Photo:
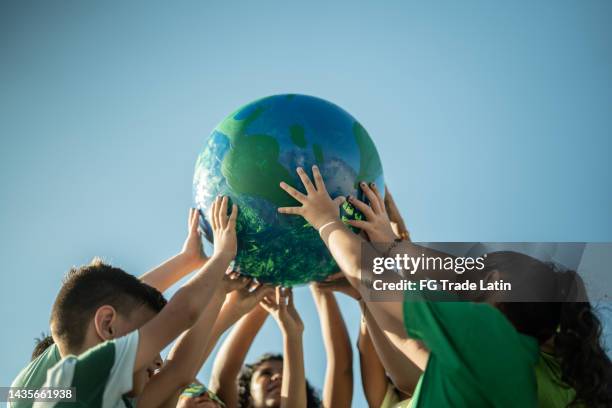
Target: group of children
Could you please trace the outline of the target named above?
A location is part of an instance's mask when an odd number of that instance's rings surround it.
[[[317,167],[312,167],[313,181],[302,168],[297,169],[305,194],[282,182],[280,186],[301,205],[279,209],[280,213],[302,216],[318,232],[342,271],[323,282],[310,285],[320,318],[327,364],[324,386],[320,397],[304,376],[303,326],[290,289],[261,284],[228,269],[237,252],[236,223],[238,208],[223,197],[215,199],[208,217],[214,237],[214,253],[208,258],[203,252],[198,229],[200,213],[195,210],[190,211],[188,236],[180,253],[139,278],[99,261],[69,271],[51,310],[51,337],[38,344],[31,361],[14,380],[12,387],[35,389],[43,387],[74,387],[77,402],[10,401],[11,408],[50,407],[351,407],[353,391],[352,350],[347,330],[334,295],[335,290],[354,298],[362,311],[358,344],[362,383],[369,407],[607,407],[612,406],[612,365],[601,344],[601,325],[588,302],[535,302],[529,303],[457,301],[439,302],[408,297],[402,302],[368,302],[368,288],[360,282],[362,274],[361,246],[370,242],[388,243],[384,255],[419,254],[423,249],[412,243],[389,193],[384,199],[373,184],[360,183],[368,204],[351,196],[346,199],[364,214],[365,220],[348,222],[363,232],[357,235],[338,218],[343,197],[331,198]],[[283,336],[283,354],[267,354],[250,364],[243,364],[253,340],[269,315],[276,321]],[[553,268],[525,255],[505,252],[489,254],[486,271],[498,274],[513,274],[525,270]],[[233,327],[214,359],[213,371],[208,388],[194,379],[223,333]],[[167,302],[161,293],[195,269],[193,276]],[[173,342],[165,362],[159,352]]]

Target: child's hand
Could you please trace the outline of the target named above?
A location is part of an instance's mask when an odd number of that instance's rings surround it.
[[[300,167],[297,168],[297,172],[306,190],[307,194],[305,195],[284,182],[280,182],[280,187],[303,205],[300,207],[279,207],[278,212],[286,214],[295,214],[300,215],[306,219],[314,228],[318,230],[324,225],[334,221],[339,221],[339,206],[346,200],[342,196],[332,199],[326,189],[324,182],[317,166],[312,167],[315,184],[314,186],[305,171]]]
[[[276,320],[284,335],[300,335],[303,333],[304,327],[303,323],[294,305],[292,290],[289,288],[276,287],[276,299],[274,301],[268,297],[262,299],[261,306]]]
[[[193,264],[194,269],[198,269],[206,262],[207,258],[202,245],[201,235],[198,229],[199,225],[199,219],[200,215],[198,210],[194,208],[190,208],[188,224],[188,235],[182,247],[181,253],[187,260],[191,264]]]
[[[340,292],[354,299],[359,301],[361,297],[360,293],[352,286],[344,275],[340,272],[330,276],[324,281],[320,282],[314,282],[312,285],[313,290],[320,291],[318,292],[335,291]]]
[[[247,280],[248,284],[228,294],[226,298],[226,303],[236,315],[241,316],[249,312],[267,296],[272,296],[274,293],[274,287],[270,285],[258,283],[254,284],[252,280]]]
[[[225,297],[225,296],[229,294],[246,288],[249,286],[250,282],[249,278],[242,276],[237,272],[228,269],[223,279],[222,284],[219,288],[221,295]]]
[[[364,182],[361,182],[360,185],[363,191],[370,202],[370,206],[352,196],[348,198],[349,202],[365,215],[366,220],[352,220],[346,221],[351,225],[361,229],[366,232],[370,241],[378,243],[386,243],[393,242],[397,237],[391,225],[383,200],[374,183],[369,186]]]
[[[224,255],[229,256],[232,260],[235,256],[237,251],[236,222],[238,211],[237,207],[234,203],[230,216],[227,215],[228,203],[228,197],[224,196],[222,199],[220,195],[215,200],[211,208],[210,220],[213,232],[214,242],[214,255]]]

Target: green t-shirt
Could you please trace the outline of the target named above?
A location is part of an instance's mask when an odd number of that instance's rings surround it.
[[[575,396],[575,390],[563,384],[560,379],[561,371],[559,361],[552,355],[541,351],[539,360],[535,370],[538,388],[538,396],[539,408],[566,408],[573,400]]]
[[[535,339],[518,333],[501,312],[489,305],[469,302],[435,302],[405,299],[404,304],[404,324],[409,336],[423,341],[430,351],[428,364],[414,394],[414,407],[500,407],[515,407],[528,408],[537,406],[537,388],[534,368],[539,358],[538,344]]]
[[[34,403],[33,408],[79,408],[83,407],[122,408],[131,407],[132,403],[123,396],[132,389],[133,376],[135,360],[138,347],[138,331],[136,330],[123,337],[102,343],[78,356],[67,356],[48,371],[44,387],[74,387],[76,394],[76,402],[66,402],[56,403],[38,402]]]
[[[44,385],[46,378],[47,370],[51,368],[61,360],[59,350],[56,344],[52,344],[40,355],[29,363],[17,376],[11,385],[11,387],[17,388],[38,389]],[[32,401],[19,401],[15,402],[7,402],[7,408],[31,408],[33,403]]]

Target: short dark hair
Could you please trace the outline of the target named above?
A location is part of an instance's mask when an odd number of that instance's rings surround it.
[[[35,347],[32,352],[31,357],[32,362],[38,357],[50,346],[54,344],[54,340],[53,340],[52,336],[42,332],[40,337],[35,339]]]
[[[167,301],[159,291],[120,269],[105,263],[100,258],[94,258],[90,264],[71,268],[64,278],[62,286],[53,305],[50,322],[55,340],[70,349],[80,349],[85,339],[85,334],[89,323],[98,308],[105,305],[110,305],[119,313],[125,316],[140,305],[145,305],[154,311],[159,312],[165,305]]]

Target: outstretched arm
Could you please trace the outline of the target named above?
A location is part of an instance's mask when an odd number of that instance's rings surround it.
[[[339,206],[343,200],[342,196],[332,200],[327,191],[324,182],[317,166],[313,166],[314,186],[303,169],[298,168],[297,172],[305,187],[307,194],[303,194],[285,183],[281,183],[280,187],[303,205],[299,207],[288,207],[278,208],[280,213],[301,215],[320,233],[321,237],[352,286],[359,291],[363,298],[368,298],[369,289],[360,283],[362,269],[361,260],[361,247],[368,244],[364,239],[350,231],[339,219]],[[389,243],[388,255],[398,253],[417,258],[424,253],[433,254],[434,252],[406,241],[396,243],[397,236],[393,231],[383,201],[372,183],[371,187],[362,181],[360,185],[370,202],[370,206],[350,196],[349,201],[365,215],[367,221],[349,221],[350,224],[366,232],[370,241],[380,243]],[[367,306],[381,329],[397,347],[401,347],[401,343],[407,336],[404,324],[402,302],[370,302]],[[390,272],[387,279],[400,279],[396,274]],[[416,279],[415,275],[407,275],[404,279]],[[416,275],[424,275],[424,271],[416,271]]]
[[[184,331],[192,326],[198,321],[203,310],[209,302],[216,288],[220,284],[225,271],[236,254],[237,244],[235,227],[237,214],[237,206],[233,206],[231,217],[227,215],[228,198],[217,198],[212,208],[211,215],[215,243],[214,253],[212,257],[197,274],[192,277],[171,299],[161,312],[143,326],[139,331],[139,341],[134,368],[135,372],[149,364],[161,350]]]
[[[214,392],[218,395],[221,400],[225,402],[228,407],[236,407],[238,402],[237,377],[243,365],[247,354],[257,334],[263,325],[269,314],[258,304],[252,311],[242,317],[234,327],[223,343],[216,356],[214,362],[209,387]]]
[[[188,235],[184,243],[182,250],[178,254],[167,260],[155,268],[140,276],[141,281],[163,292],[186,275],[193,271],[202,267],[208,259],[203,250],[201,238],[198,228],[199,222],[199,212],[196,208],[191,208],[189,213],[188,228]]]
[[[189,385],[194,379],[204,361],[204,350],[210,334],[210,327],[216,318],[225,297],[225,292],[217,291],[193,327],[181,335],[170,351],[169,355],[159,372],[155,374],[147,384],[138,400],[138,408],[149,408],[175,406],[180,390]],[[161,401],[167,401],[163,406]]]
[[[304,326],[300,317],[295,308],[291,288],[284,291],[279,287],[276,288],[276,302],[271,301],[265,297],[261,304],[274,318],[277,322],[283,335],[283,373],[281,389],[281,408],[307,408],[306,382],[304,366],[303,343],[302,339]]]
[[[159,401],[172,399],[163,406],[176,406],[176,399],[181,389],[193,382],[196,376],[222,332],[235,322],[239,316],[253,307],[266,293],[270,293],[271,288],[260,285],[252,291],[249,290],[250,280],[235,273],[226,274],[222,284],[218,288],[210,302],[195,325],[181,336],[173,346],[163,367],[149,382],[139,399],[139,407],[160,407]]]
[[[426,366],[429,355],[429,351],[418,341],[410,338],[405,339],[399,343],[399,347],[390,342],[378,325],[376,321],[366,305],[362,304],[363,316],[363,320],[367,328],[367,331],[378,356],[386,372],[397,389],[407,394],[412,395],[420,377]]]
[[[365,318],[362,316],[357,346],[359,353],[359,357],[362,385],[367,402],[369,407],[380,407],[387,392],[388,382],[385,369],[379,358],[371,338],[367,329]]]
[[[351,407],[353,389],[352,350],[347,329],[340,310],[333,292],[319,289],[314,283],[311,287],[312,295],[319,314],[327,361],[325,380],[323,391],[323,406],[328,407]]]

